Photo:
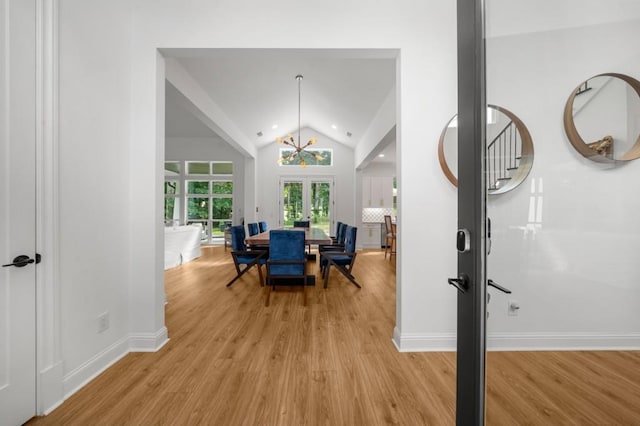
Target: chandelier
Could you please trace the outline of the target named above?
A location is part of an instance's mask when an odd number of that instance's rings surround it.
[[[297,156],[302,167],[306,167],[305,156],[313,156],[317,161],[324,160],[322,156],[316,152],[305,151],[306,148],[316,143],[318,138],[313,137],[303,146],[300,141],[301,128],[300,119],[300,102],[301,98],[300,93],[301,80],[304,78],[299,74],[295,77],[298,81],[298,129],[297,142],[292,134],[288,134],[286,138],[277,137],[275,142],[291,147],[292,151],[290,152],[286,152],[278,161],[280,164],[284,161],[293,162]]]

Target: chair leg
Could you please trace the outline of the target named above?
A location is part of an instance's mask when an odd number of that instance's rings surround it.
[[[240,269],[240,268],[236,266],[236,268],[238,272],[237,276],[232,279],[228,284],[226,284],[227,287],[231,286],[234,282],[247,272],[252,266],[255,266],[252,264],[248,266],[241,270]]]
[[[307,304],[307,276],[305,275],[303,282],[303,306],[306,306]]]
[[[271,286],[268,282],[266,286],[265,284],[265,289],[264,291],[266,292],[265,305],[267,308],[269,305],[271,289]]]
[[[262,288],[264,285],[264,280],[261,269],[263,267],[259,264],[257,264],[258,271],[259,275],[260,285]]]
[[[357,282],[351,273],[351,271],[345,267],[341,265],[333,263],[330,259],[326,267],[326,275],[324,279],[324,288],[327,288],[329,275],[329,271],[331,264],[347,278],[353,284],[358,288],[362,288]]]
[[[326,289],[328,286],[328,281],[330,269],[330,262],[327,262],[327,263],[324,268],[323,276],[324,280],[324,288]]]

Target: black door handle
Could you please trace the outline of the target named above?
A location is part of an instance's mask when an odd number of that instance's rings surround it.
[[[458,278],[449,278],[448,281],[449,284],[452,285],[458,289],[461,293],[465,293],[467,290],[469,286],[469,280],[467,275],[463,273],[461,273]]]
[[[29,264],[34,263],[37,261],[33,259],[26,255],[19,255],[13,259],[13,263],[2,265],[2,267],[7,267],[12,266],[19,267],[23,267]]]
[[[487,282],[488,285],[497,289],[507,294],[511,294],[512,292],[512,291],[506,288],[501,286],[493,281],[494,280],[489,279]]]

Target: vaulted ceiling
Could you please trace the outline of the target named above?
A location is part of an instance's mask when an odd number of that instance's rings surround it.
[[[395,52],[390,50],[256,49],[190,49],[186,50],[174,49],[169,52],[210,98],[248,139],[259,148],[289,133],[298,134],[298,83],[295,76],[302,73],[300,117],[301,128],[308,127],[350,147],[355,147],[373,121],[383,102],[396,86],[396,67]],[[168,84],[166,95],[166,136],[171,137],[207,137],[215,134],[184,106],[186,101],[180,92]]]

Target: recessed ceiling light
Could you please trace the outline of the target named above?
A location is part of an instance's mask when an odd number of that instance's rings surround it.
[[[263,133],[264,132],[260,131],[256,133],[258,137],[264,136],[263,135]]]
[[[337,125],[333,124],[330,126],[334,129],[337,129]]]
[[[382,158],[386,155],[383,154],[379,154],[378,157]]]
[[[273,124],[272,127],[272,129],[277,129],[278,127],[278,125],[277,124]]]

